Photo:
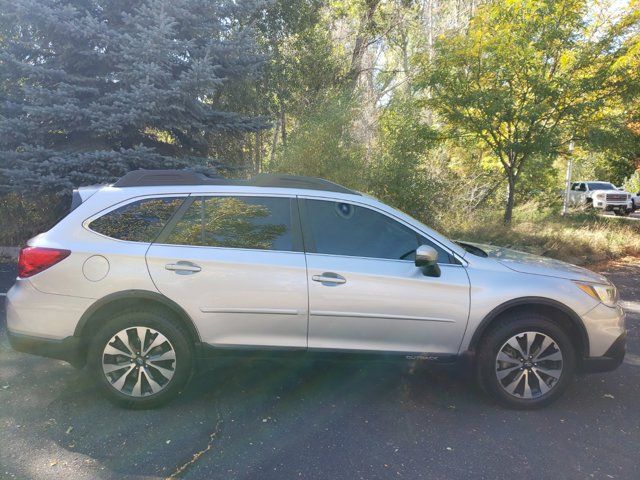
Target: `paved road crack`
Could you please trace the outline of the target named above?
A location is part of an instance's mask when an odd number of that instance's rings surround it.
[[[220,418],[216,424],[214,431],[209,435],[209,440],[207,444],[204,448],[193,454],[192,458],[185,463],[177,467],[175,471],[169,476],[164,480],[170,480],[174,479],[179,478],[186,472],[193,467],[198,460],[206,453],[212,449],[215,440],[219,433],[219,429],[222,422]]]

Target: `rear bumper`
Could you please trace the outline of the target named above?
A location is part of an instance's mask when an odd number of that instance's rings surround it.
[[[590,357],[582,359],[581,372],[586,373],[594,373],[611,371],[615,369],[623,362],[626,351],[626,332],[619,336],[605,353],[602,357]]]
[[[77,325],[84,312],[94,303],[95,299],[45,293],[38,291],[28,279],[18,279],[14,285],[7,293],[6,302],[6,317],[8,329],[17,334],[39,338],[62,339],[73,336]]]
[[[13,349],[17,351],[66,361],[75,366],[80,367],[84,365],[84,358],[82,346],[80,339],[72,336],[60,340],[37,337],[15,333],[7,330],[9,341]]]

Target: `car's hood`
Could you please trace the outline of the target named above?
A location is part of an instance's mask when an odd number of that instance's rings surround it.
[[[597,283],[608,284],[609,282],[604,276],[581,267],[577,266],[558,260],[531,254],[497,246],[466,242],[485,251],[489,257],[495,259],[503,265],[510,269],[521,273],[542,275],[581,281]]]
[[[630,195],[632,194],[628,192],[623,190],[614,190],[608,189],[606,190],[603,189],[599,190],[593,190],[589,192],[593,195],[601,193],[606,194],[623,194]]]

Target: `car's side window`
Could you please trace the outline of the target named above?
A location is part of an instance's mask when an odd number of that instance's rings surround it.
[[[381,213],[365,207],[343,202],[319,200],[305,200],[304,207],[306,221],[305,236],[305,247],[316,253],[346,256],[401,260],[414,260],[417,246],[425,244],[433,246],[439,252],[439,263],[451,263],[448,253],[440,247],[399,222]]]
[[[162,197],[158,198],[149,198],[132,202],[109,212],[91,222],[88,227],[96,232],[109,237],[120,240],[150,243],[154,240],[177,209],[184,201],[186,197]]]
[[[169,234],[163,243],[186,245],[286,251],[293,251],[292,218],[292,199],[279,197],[225,196],[213,196],[211,197],[197,197]]]

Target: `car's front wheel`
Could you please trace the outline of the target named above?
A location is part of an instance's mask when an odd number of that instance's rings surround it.
[[[139,311],[128,311],[118,314],[104,325],[93,338],[88,350],[88,366],[91,374],[108,399],[121,406],[140,409],[157,407],[169,401],[185,386],[191,374],[193,352],[187,334],[176,324],[159,312]]]
[[[478,356],[478,376],[482,387],[501,404],[511,408],[530,409],[540,408],[550,404],[561,396],[568,386],[574,374],[576,363],[574,346],[564,331],[552,320],[535,314],[520,315],[502,320],[484,336],[479,347]]]

